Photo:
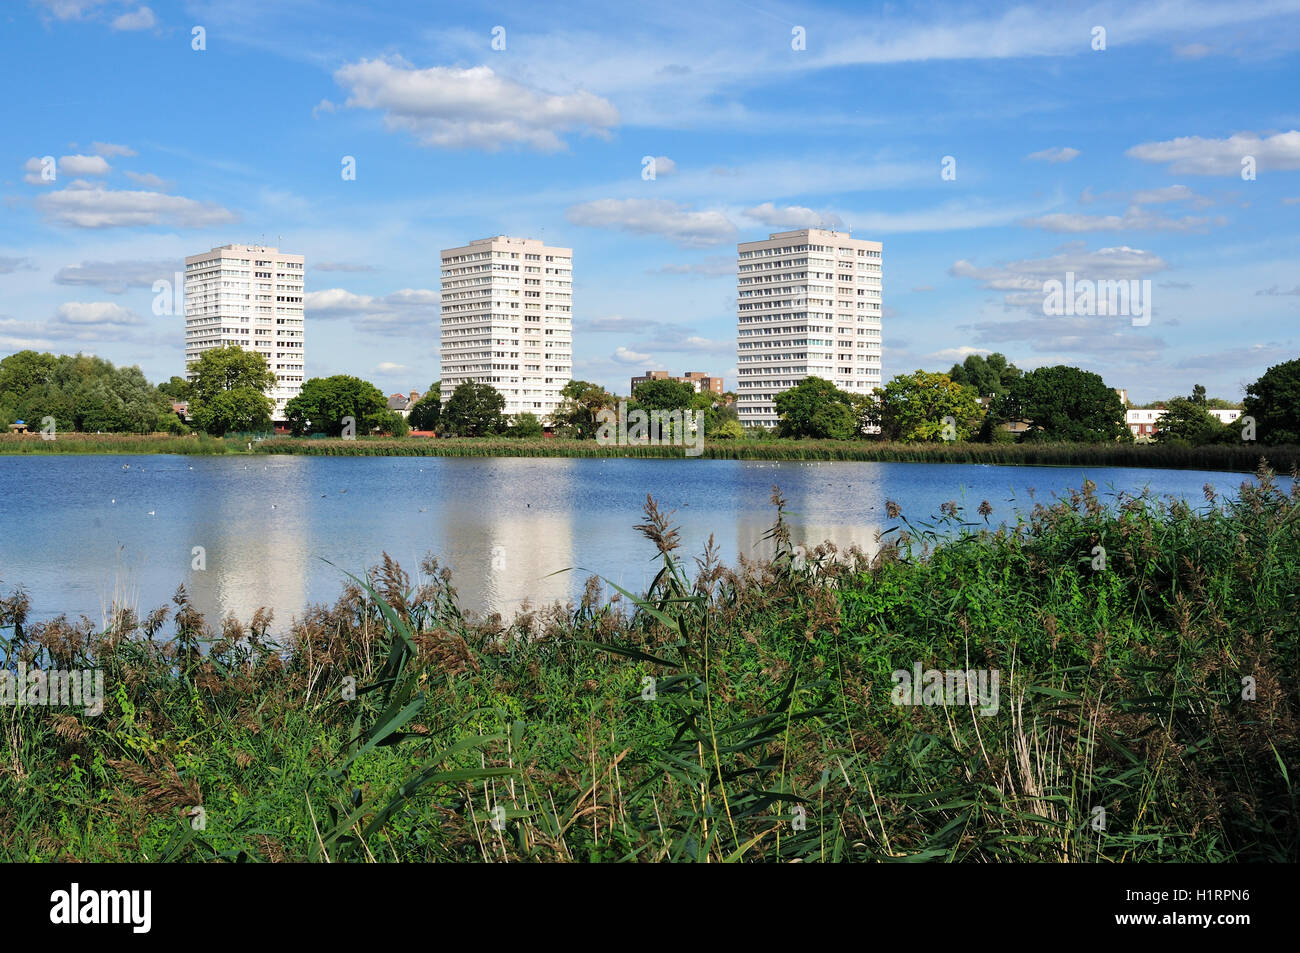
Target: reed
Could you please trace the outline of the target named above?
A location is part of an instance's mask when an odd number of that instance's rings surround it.
[[[1282,473],[1300,465],[1300,447],[1253,444],[1193,446],[1162,444],[1063,444],[899,443],[871,440],[705,440],[699,458],[765,461],[845,461],[1044,466],[1126,467],[1254,472],[1263,457]],[[360,456],[547,457],[659,459],[687,458],[684,446],[600,446],[597,442],[540,438],[454,438],[450,439],[361,437],[357,439],[272,437],[256,440],[245,437],[71,434],[47,442],[36,435],[0,435],[0,454],[98,453],[119,454],[215,454],[246,453]]]

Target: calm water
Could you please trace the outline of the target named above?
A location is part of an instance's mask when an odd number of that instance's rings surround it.
[[[451,569],[466,610],[510,610],[529,597],[535,604],[574,596],[592,571],[636,592],[655,572],[653,547],[634,530],[648,492],[675,516],[686,554],[699,554],[711,532],[727,562],[771,552],[761,539],[772,523],[771,486],[777,483],[788,501],[796,541],[873,546],[875,533],[886,525],[885,500],[895,500],[911,520],[925,519],[951,498],[964,504],[971,520],[981,500],[994,505],[993,525],[1092,479],[1103,496],[1120,489],[1203,502],[1204,483],[1232,495],[1246,476],[1218,472],[875,463],[779,463],[696,460],[373,458],[292,457],[252,458],[85,455],[0,457],[0,496],[6,506],[0,545],[0,588],[24,587],[31,596],[34,618],[85,615],[100,624],[114,598],[143,612],[167,603],[178,584],[185,583],[198,607],[213,622],[230,611],[246,621],[260,605],[275,610],[277,632],[308,604],[334,601],[343,583],[341,568],[359,574],[386,551],[414,575],[422,555],[432,551]],[[194,546],[205,551],[206,570],[192,569]]]

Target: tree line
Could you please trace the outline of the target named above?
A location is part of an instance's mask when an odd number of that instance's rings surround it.
[[[589,381],[571,380],[561,390],[562,403],[550,420],[556,437],[595,440],[601,413],[626,404],[626,411],[696,411],[710,440],[793,438],[845,440],[879,438],[903,442],[954,440],[998,441],[1101,442],[1133,440],[1121,398],[1098,374],[1064,364],[1023,372],[1000,353],[969,356],[945,373],[918,371],[898,375],[868,395],[845,392],[823,378],[809,377],[774,398],[780,422],[775,430],[743,427],[732,394],[716,395],[673,380],[649,380],[624,399]],[[233,345],[205,350],[184,377],[151,386],[138,367],[117,368],[103,358],[22,351],[0,360],[0,421],[6,426],[22,419],[35,429],[51,416],[59,430],[108,433],[187,432],[190,428],[172,408],[174,401],[186,401],[192,428],[212,435],[269,431],[274,404],[265,394],[276,381],[263,356]],[[347,374],[308,379],[284,410],[292,434],[341,435],[350,417],[356,434],[405,435],[412,429],[462,437],[540,437],[545,426],[535,413],[504,414],[505,396],[490,384],[464,381],[442,402],[439,380],[403,415],[388,409],[386,395],[371,383]],[[1242,407],[1263,444],[1300,444],[1300,358],[1271,367],[1247,388]],[[1208,411],[1233,404],[1209,396],[1198,383],[1191,394],[1156,403],[1164,411],[1155,434],[1156,442],[1204,445],[1242,440],[1240,424],[1222,424]]]

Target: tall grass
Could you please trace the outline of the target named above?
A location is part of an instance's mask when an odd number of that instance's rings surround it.
[[[163,434],[89,434],[72,432],[57,434],[53,440],[46,440],[37,435],[0,434],[0,455],[55,454],[187,454],[201,455],[223,454],[246,449],[245,443],[225,440],[203,434],[184,436],[174,436]]]
[[[1062,444],[896,443],[879,441],[783,440],[705,440],[700,458],[779,461],[857,461],[1007,465],[1096,466],[1216,470],[1254,472],[1263,453],[1273,465],[1287,471],[1300,464],[1300,447],[1261,447],[1251,444],[1196,447],[1152,444]],[[684,446],[602,446],[592,441],[502,438],[305,440],[278,438],[253,445],[256,453],[361,456],[568,457],[637,458],[686,458]]]
[[[695,559],[684,557],[670,516],[648,499],[640,529],[661,567],[645,593],[629,593],[593,577],[573,602],[478,620],[461,613],[450,573],[429,556],[414,579],[388,558],[362,579],[341,576],[342,596],[295,621],[283,646],[271,642],[269,615],[210,627],[178,589],[171,612],[118,613],[105,631],[64,619],[31,625],[21,591],[0,604],[6,663],[103,667],[110,697],[100,719],[48,708],[0,708],[0,856],[10,859],[649,861],[1271,861],[1300,859],[1300,809],[1293,774],[1300,761],[1300,481],[1286,495],[1264,469],[1231,500],[1208,496],[1201,507],[1121,494],[1102,500],[1092,485],[999,528],[949,502],[938,515],[891,513],[877,553],[797,547],[774,489],[773,559],[723,567],[710,546]],[[892,672],[925,669],[993,669],[1002,675],[999,712],[986,717],[969,705],[895,705]],[[196,831],[191,818],[201,804],[207,825]]]
[[[777,461],[843,461],[1156,468],[1254,472],[1263,454],[1282,472],[1300,466],[1300,446],[1214,445],[1199,447],[1162,444],[984,444],[964,442],[923,444],[878,441],[784,440],[705,440],[699,458]],[[684,446],[600,446],[597,442],[536,438],[455,438],[451,439],[362,437],[357,439],[270,437],[260,440],[236,437],[145,435],[93,435],[72,433],[47,442],[36,436],[0,435],[0,454],[99,453],[127,454],[140,453],[207,454],[252,453],[349,456],[564,457],[637,458],[686,458]]]

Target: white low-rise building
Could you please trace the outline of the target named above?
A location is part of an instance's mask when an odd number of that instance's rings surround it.
[[[1129,409],[1126,413],[1126,422],[1134,437],[1152,437],[1159,429],[1159,421],[1166,414],[1166,409],[1151,408],[1149,409]],[[1243,410],[1235,408],[1207,408],[1208,412],[1224,425],[1231,424],[1241,417]]]

